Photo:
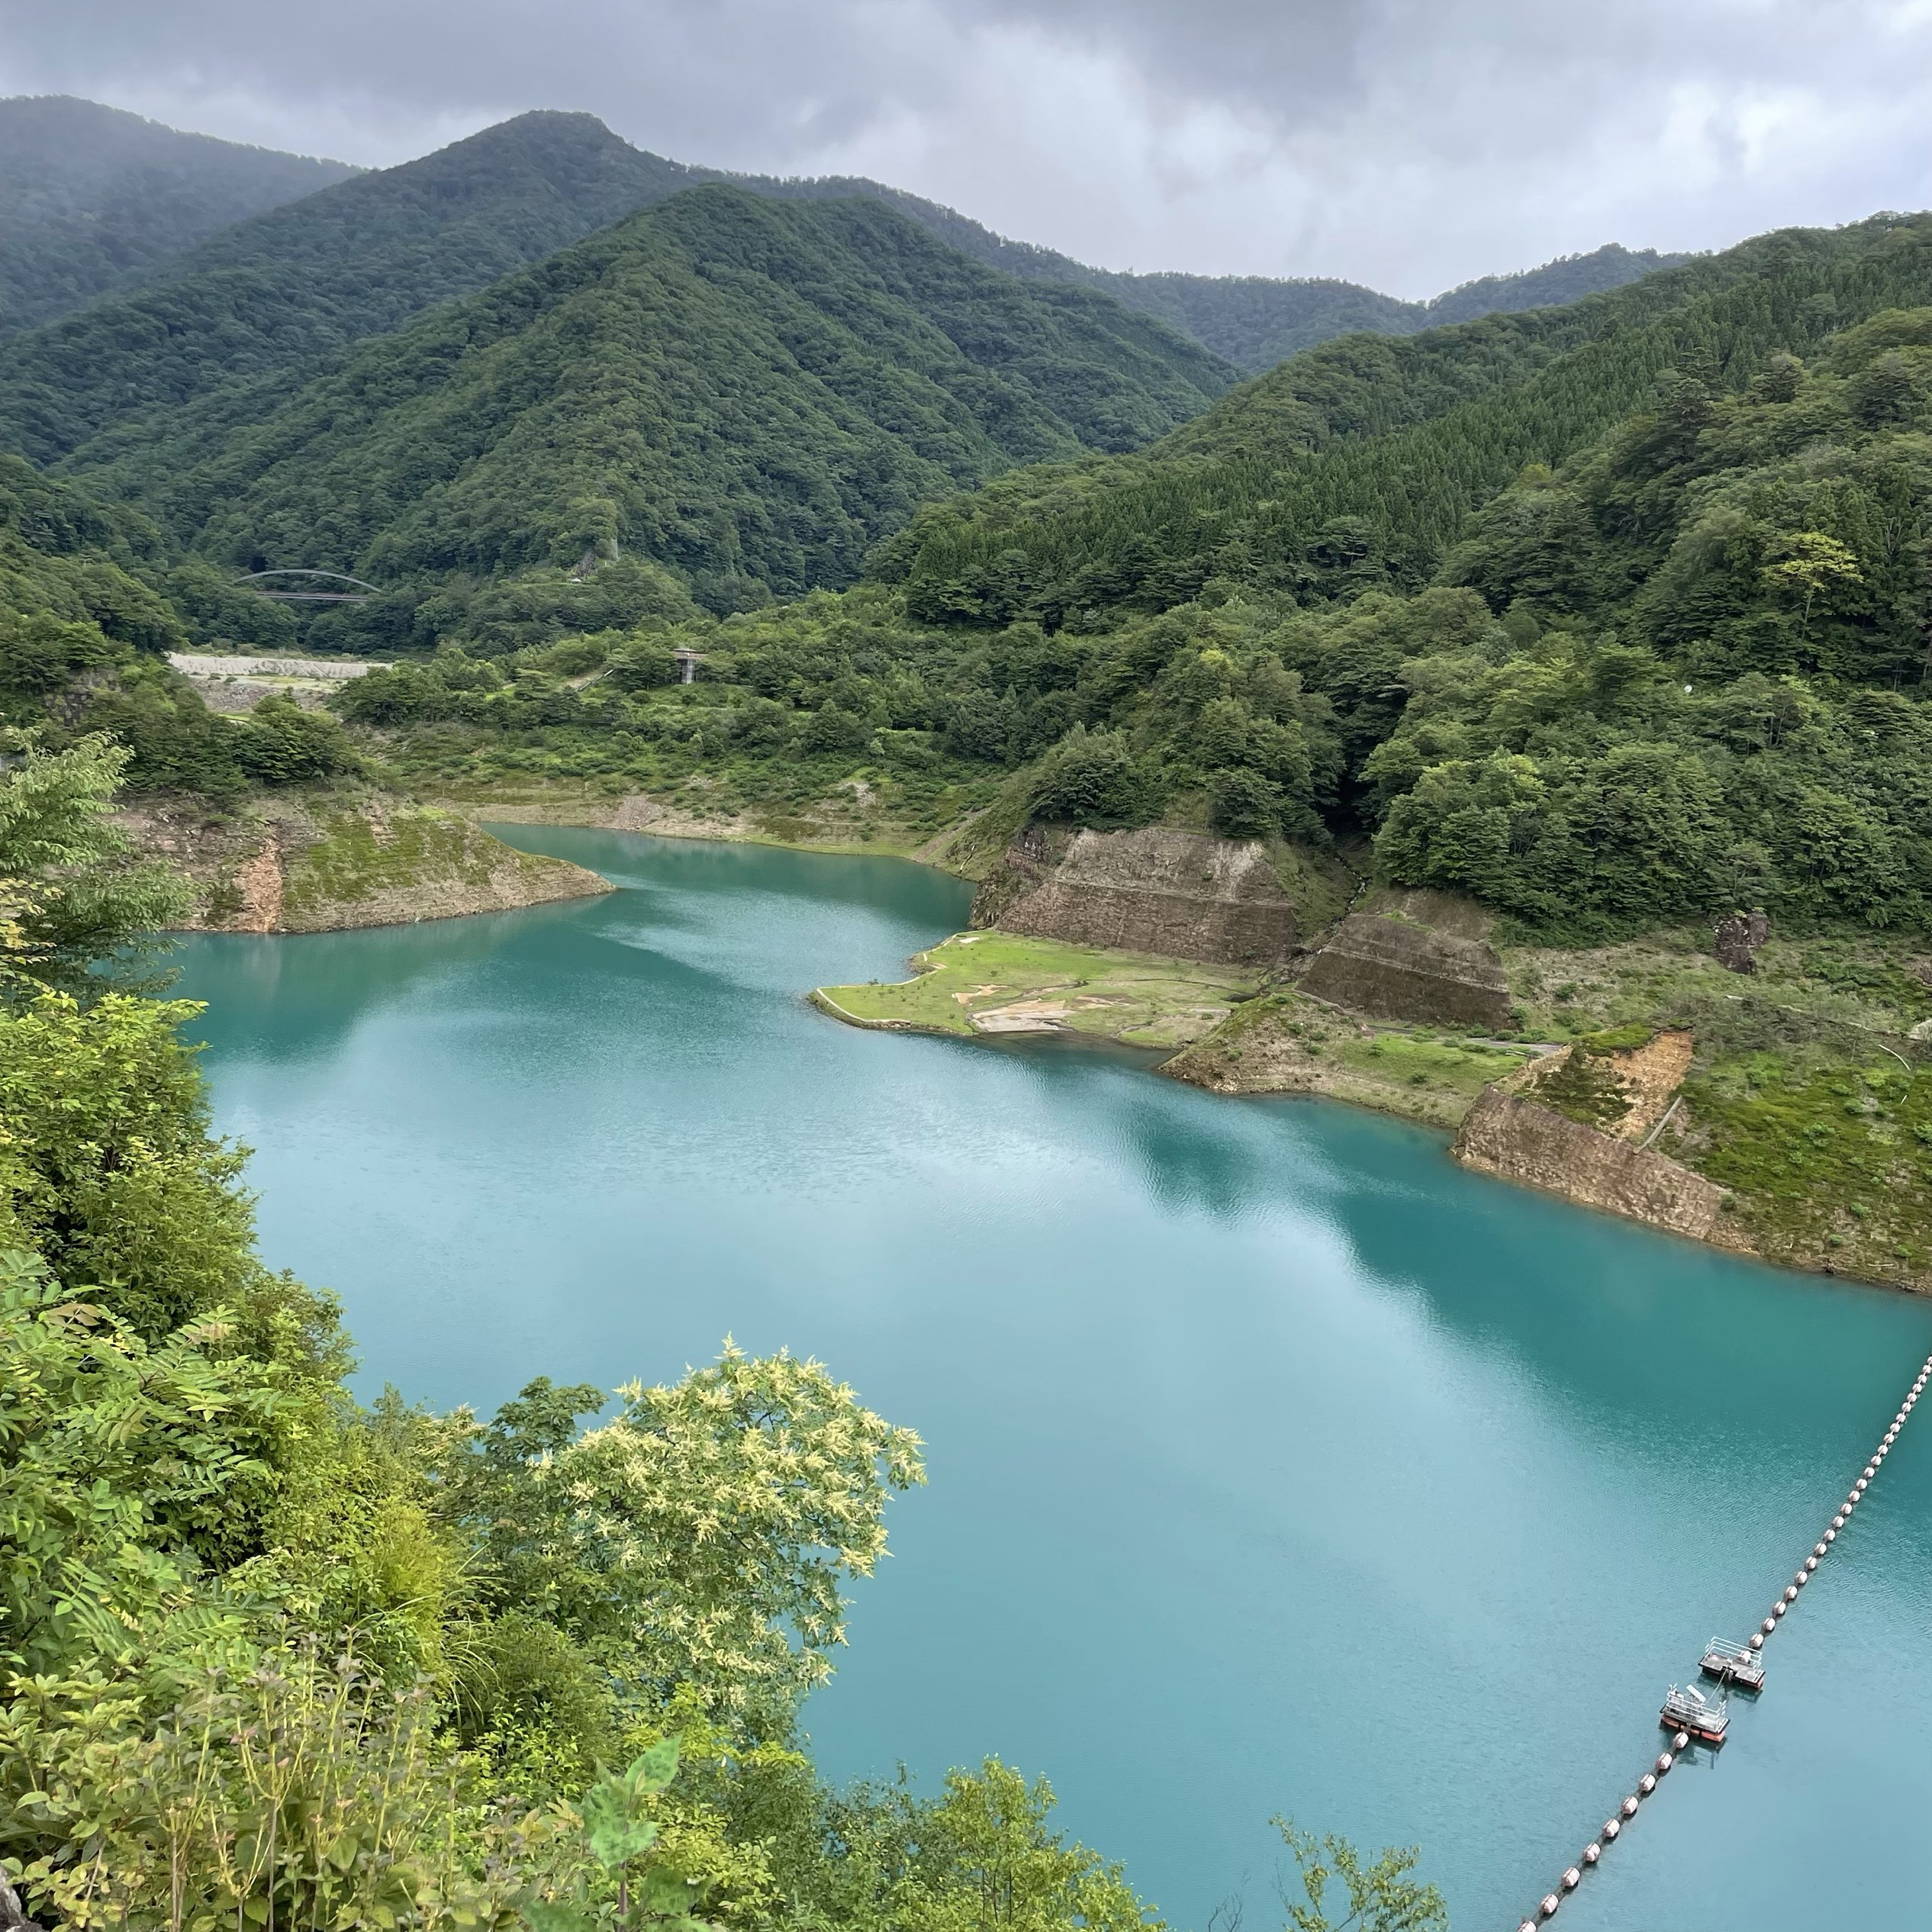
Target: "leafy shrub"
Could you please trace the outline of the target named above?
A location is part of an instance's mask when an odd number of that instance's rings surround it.
[[[1097,827],[1128,827],[1148,823],[1158,816],[1162,803],[1161,784],[1135,755],[1119,734],[1076,729],[1044,758],[1032,787],[1031,815],[1045,821]]]

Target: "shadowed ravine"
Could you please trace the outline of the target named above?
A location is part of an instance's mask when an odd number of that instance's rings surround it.
[[[894,1505],[892,1561],[860,1590],[839,1676],[807,1714],[829,1772],[887,1772],[902,1752],[921,1782],[991,1751],[1053,1779],[1066,1827],[1117,1859],[1174,1924],[1202,1926],[1217,1899],[1246,1883],[1251,1925],[1274,1924],[1269,1813],[1370,1843],[1419,1841],[1460,1932],[1514,1923],[1584,1843],[1657,1741],[1657,1702],[1712,1634],[1745,1635],[1866,1454],[1932,1339],[1932,1304],[1756,1267],[1457,1170],[1436,1136],[1341,1106],[1222,1099],[1151,1077],[1129,1051],[954,1042],[846,1029],[804,1003],[812,986],[882,977],[963,920],[968,887],[906,863],[520,827],[514,843],[597,868],[626,889],[607,898],[407,928],[301,938],[194,939],[184,947],[182,991],[213,1001],[205,1027],[219,1123],[251,1144],[266,1257],[343,1293],[370,1389],[386,1380],[432,1403],[494,1405],[529,1377],[660,1380],[712,1354],[722,1337],[817,1355],[930,1445],[931,1486]],[[1914,1922],[1932,1759],[1932,1430],[1920,1418],[1781,1634],[1763,1701],[1737,1714],[1721,1760],[1686,1762],[1561,1922],[1738,1932]]]

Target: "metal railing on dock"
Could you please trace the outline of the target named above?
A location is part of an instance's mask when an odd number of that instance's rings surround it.
[[[1711,1670],[1714,1658],[1740,1684],[1754,1689],[1763,1682],[1763,1650],[1849,1522],[1932,1377],[1932,1357],[1928,1357],[1875,1451],[1817,1544],[1757,1630],[1743,1644],[1713,1639],[1699,1667],[1724,1680],[1720,1671]],[[1539,1926],[1552,1918],[1639,1811],[1693,1739],[1682,1715],[1692,1709],[1686,1696],[1697,1697],[1673,1686],[1660,1715],[1660,1723],[1673,1730],[1670,1750],[1660,1755],[1581,1854],[1579,1861],[1563,1872],[1558,1888],[1544,1895],[1534,1914],[1522,1919],[1516,1932],[1537,1932]],[[1721,1741],[1724,1724],[1717,1722],[1713,1741]]]

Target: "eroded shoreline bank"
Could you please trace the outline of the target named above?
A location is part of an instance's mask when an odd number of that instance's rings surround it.
[[[842,1024],[971,1038],[1052,1034],[1113,1041],[1167,1056],[1148,1069],[1220,1094],[1300,1094],[1367,1108],[1444,1132],[1460,1165],[1773,1264],[1921,1293],[1932,1290],[1932,1202],[1911,1149],[1932,1129],[1932,1076],[1842,1051],[1795,1097],[1757,1088],[1737,1053],[1705,1050],[1704,1026],[1661,1097],[1622,1093],[1631,1051],[1669,1031],[1671,1007],[1765,1008],[1768,988],[1731,978],[1682,940],[1570,953],[1512,952],[1502,965],[1461,906],[1383,905],[1367,916],[1290,873],[1328,921],[1312,932],[1291,929],[1283,958],[1208,962],[980,927],[926,949],[909,980],[800,991]],[[824,853],[908,859],[980,881],[983,901],[1013,890],[995,878],[1000,847],[961,838],[971,824],[913,839],[901,828],[810,827],[704,816],[638,794],[608,798],[547,796],[446,800],[427,809],[510,855],[482,826],[559,826]],[[1364,1012],[1304,990],[1315,984],[1387,1003],[1391,989],[1432,1002],[1433,1022]],[[565,868],[553,887],[507,903],[532,903],[610,889],[607,882],[566,862],[515,851],[519,865]],[[385,917],[344,918],[337,925],[386,923],[504,908],[501,897],[423,910],[404,897]],[[1824,1180],[1789,1157],[1792,1144],[1808,1151],[1829,1141]],[[1645,1024],[1612,1026],[1634,1003],[1652,1013]],[[1567,1065],[1573,1072],[1543,1092],[1541,1081]],[[227,930],[330,929],[253,924]]]

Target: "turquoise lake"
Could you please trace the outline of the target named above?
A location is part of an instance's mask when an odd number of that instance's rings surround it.
[[[835,1778],[906,1766],[923,1785],[991,1753],[1053,1781],[1061,1826],[1113,1857],[1173,1925],[1203,1928],[1219,1901],[1245,1891],[1251,1927],[1279,1925],[1270,1813],[1373,1847],[1417,1843],[1460,1932],[1515,1927],[1661,1748],[1657,1706],[1712,1634],[1746,1635],[1812,1546],[1932,1347],[1932,1302],[1757,1267],[1459,1170],[1438,1135],[1338,1104],[1219,1099],[1155,1077],[1145,1055],[1058,1043],[977,1045],[848,1029],[803,1003],[815,984],[903,976],[905,956],[964,923],[968,888],[910,863],[545,828],[512,828],[514,843],[592,865],[623,889],[602,900],[358,934],[187,942],[179,991],[212,1003],[201,1030],[219,1127],[250,1144],[266,1256],[343,1296],[369,1388],[489,1409],[539,1373],[568,1380],[669,1380],[736,1340],[816,1356],[928,1444],[930,1484],[891,1506],[892,1557],[857,1589],[848,1653],[806,1714],[820,1764]],[[1763,1699],[1735,1701],[1730,1744],[1676,1770],[1557,1921],[1602,1932],[1785,1932],[1924,1924],[1925,1825],[1932,1815],[1932,1415],[1916,1418],[1773,1645]]]

